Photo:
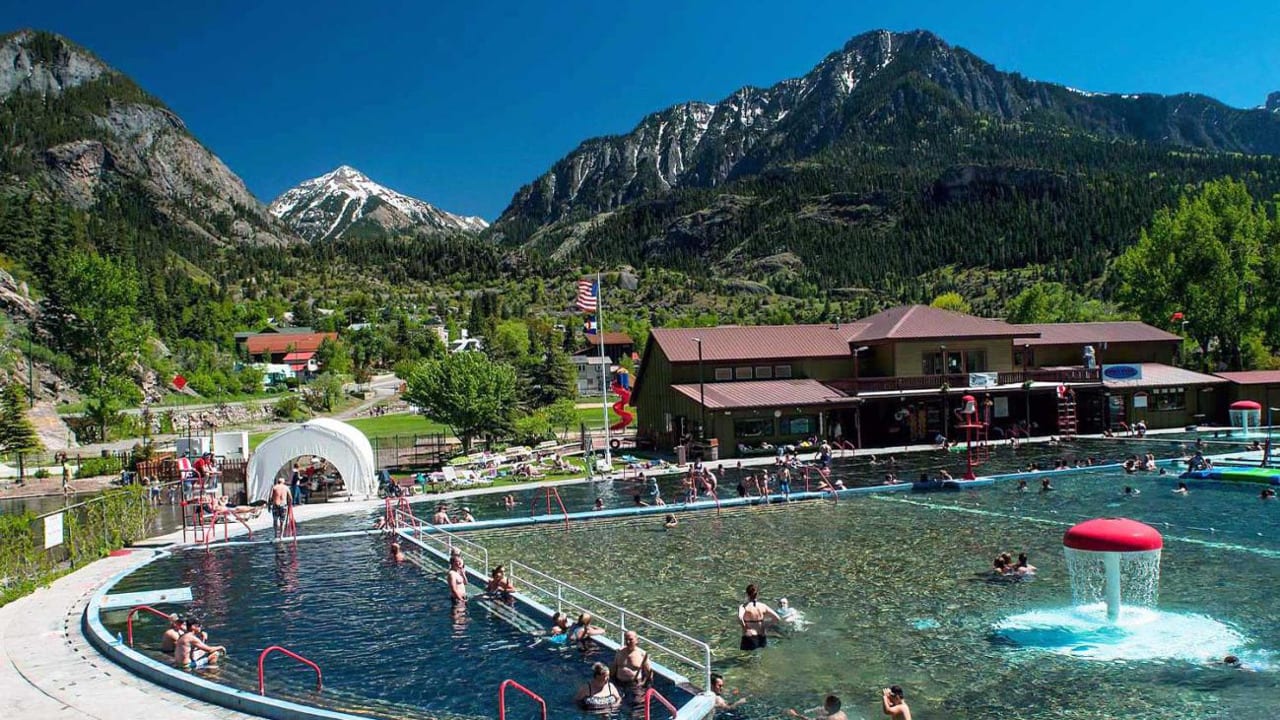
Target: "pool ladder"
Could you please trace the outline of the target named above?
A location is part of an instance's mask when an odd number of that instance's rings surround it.
[[[540,706],[541,720],[547,720],[547,705],[544,699],[540,696],[519,683],[512,679],[507,679],[500,684],[498,692],[499,710],[499,720],[506,720],[505,692],[508,687],[513,688],[537,702]]]
[[[551,515],[553,509],[552,502],[553,498],[559,506],[560,510],[564,517],[565,530],[569,530],[569,515],[556,486],[544,486],[544,492],[546,507],[546,515]],[[531,500],[531,514],[537,513],[537,504],[538,498],[536,494]]]
[[[267,657],[273,653],[283,654],[313,669],[316,674],[316,692],[320,692],[322,688],[322,672],[318,665],[314,662],[281,646],[273,645],[263,650],[258,659],[258,694],[265,696],[265,679],[264,664]]]

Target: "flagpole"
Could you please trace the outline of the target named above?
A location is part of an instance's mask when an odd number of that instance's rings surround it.
[[[607,467],[611,470],[612,463],[609,432],[609,410],[608,397],[609,387],[608,380],[609,364],[606,359],[603,312],[603,289],[601,279],[601,273],[597,271],[596,292],[597,297],[596,330],[601,359],[602,391],[602,411],[604,422],[604,456]]]

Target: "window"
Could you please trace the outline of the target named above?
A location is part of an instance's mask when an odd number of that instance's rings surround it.
[[[753,376],[751,367],[739,367],[734,370],[736,380],[737,379],[742,380],[750,380]]]
[[[754,369],[756,379],[767,379],[773,377],[773,368],[770,366],[759,366]]]
[[[727,381],[732,380],[732,368],[716,368],[714,372],[714,379],[717,381]]]
[[[943,370],[942,363],[942,352],[926,353],[922,354],[922,369],[921,371],[923,375],[929,375],[942,374]]]
[[[1186,409],[1186,394],[1184,388],[1158,388],[1154,390],[1155,411],[1180,411]]]
[[[779,365],[774,367],[774,376],[777,378],[791,378],[791,365]]]
[[[987,354],[985,350],[970,350],[963,353],[965,368],[963,372],[969,373],[986,372],[987,368]]]
[[[795,416],[781,419],[781,435],[802,435],[806,436],[814,434],[816,431],[817,424],[815,416]]]
[[[960,374],[976,372],[985,372],[987,368],[987,355],[985,350],[958,350],[945,352],[926,353],[922,355],[922,374],[928,375],[939,374]],[[943,365],[945,355],[945,369]]]
[[[772,436],[773,432],[773,422],[772,418],[754,418],[750,419],[734,420],[734,434],[736,439],[748,439]]]

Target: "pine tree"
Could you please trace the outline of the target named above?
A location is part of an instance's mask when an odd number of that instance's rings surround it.
[[[0,452],[16,455],[19,466],[19,482],[23,482],[24,472],[24,455],[42,450],[42,445],[33,425],[26,414],[26,394],[19,384],[11,382],[0,388]]]

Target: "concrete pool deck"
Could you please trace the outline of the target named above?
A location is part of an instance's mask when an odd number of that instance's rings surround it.
[[[163,718],[167,720],[248,720],[255,717],[202,702],[143,680],[100,655],[86,640],[81,627],[82,615],[91,595],[108,579],[138,562],[137,556],[108,557],[85,566],[24,597],[0,608],[0,717],[30,720],[133,720],[137,718]]]

